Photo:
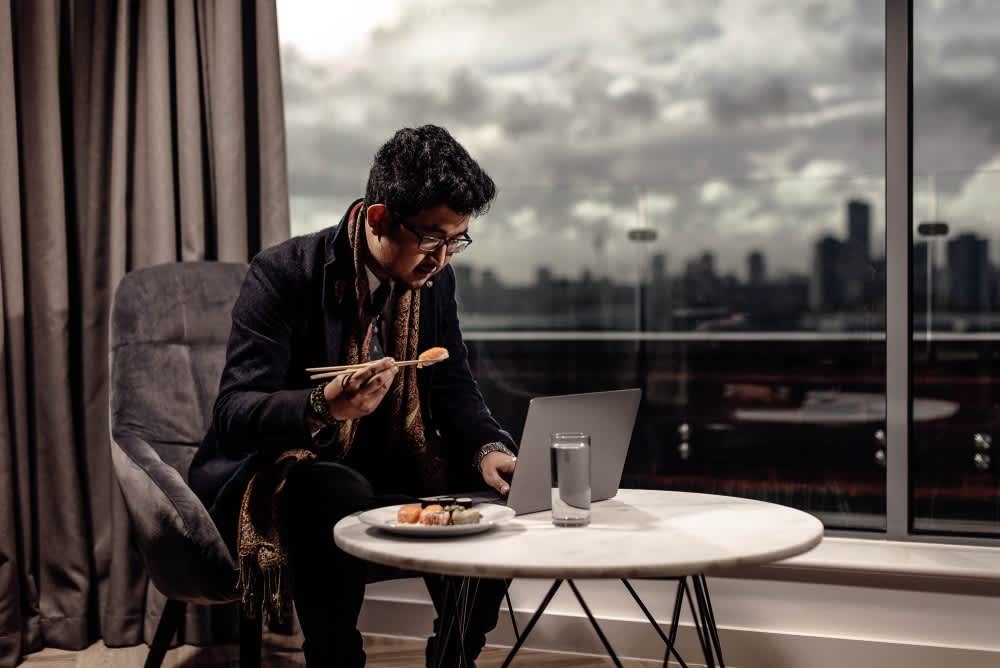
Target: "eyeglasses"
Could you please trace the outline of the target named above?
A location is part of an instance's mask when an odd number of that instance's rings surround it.
[[[442,245],[446,245],[446,252],[450,255],[464,251],[473,241],[466,232],[451,238],[443,238],[425,234],[414,228],[409,224],[399,219],[399,224],[417,237],[419,250],[429,254],[438,251]]]

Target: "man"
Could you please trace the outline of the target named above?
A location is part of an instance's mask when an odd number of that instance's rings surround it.
[[[363,199],[351,204],[338,226],[290,240],[260,253],[253,260],[232,313],[233,325],[211,426],[191,467],[190,480],[240,560],[244,603],[255,609],[282,599],[282,577],[291,576],[291,591],[304,635],[304,650],[308,666],[362,666],[366,659],[356,624],[365,589],[366,565],[335,547],[331,529],[338,520],[354,511],[463,488],[474,479],[506,494],[515,462],[513,441],[492,417],[471,375],[457,317],[452,256],[468,247],[470,218],[485,212],[496,194],[493,181],[446,130],[435,126],[401,129],[376,153]],[[496,622],[504,583],[480,581],[470,627],[462,643],[458,633],[442,630],[443,578],[426,579],[438,616],[427,653],[443,652],[443,665],[471,665]],[[377,360],[371,367],[328,382],[309,381],[307,367]],[[450,359],[424,369],[395,367],[395,359],[415,359],[420,352],[436,345],[448,350]]]

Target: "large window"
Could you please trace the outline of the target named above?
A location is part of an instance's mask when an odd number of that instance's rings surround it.
[[[373,151],[399,127],[430,122],[446,126],[492,174],[501,192],[491,212],[470,227],[476,244],[456,259],[464,329],[483,392],[500,420],[518,437],[531,396],[641,386],[644,398],[623,485],[741,494],[793,505],[818,514],[830,528],[884,529],[886,508],[885,173],[885,16],[881,3],[832,0],[817,2],[580,2],[429,2],[300,4],[279,0],[294,233],[336,224],[351,199],[361,195]],[[931,392],[925,399],[939,409],[943,400]]]
[[[1000,199],[1000,96],[996,82],[1000,76],[1000,4],[993,2],[946,2],[919,0],[914,3],[914,228],[912,301],[914,317],[913,358],[914,381],[912,458],[913,484],[912,514],[915,531],[1000,534],[1000,500],[993,442],[1000,419],[1000,391],[995,372],[1000,331],[1000,297],[997,268],[998,206]]]

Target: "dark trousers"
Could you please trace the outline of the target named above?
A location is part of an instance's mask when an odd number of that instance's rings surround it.
[[[331,462],[308,461],[297,464],[291,471],[281,498],[281,511],[284,517],[293,583],[294,602],[304,637],[304,654],[309,667],[364,666],[365,660],[361,635],[356,626],[363,601],[367,576],[367,563],[347,554],[334,545],[332,528],[340,519],[356,511],[405,501],[403,497],[377,496],[368,481],[354,469]],[[469,585],[471,611],[464,638],[459,634],[457,623],[443,615],[446,586],[458,587],[458,579],[430,576],[424,579],[438,615],[427,648],[428,666],[432,657],[443,657],[439,665],[450,667],[472,665],[486,641],[486,634],[496,626],[499,610],[507,584],[498,580],[472,580]]]

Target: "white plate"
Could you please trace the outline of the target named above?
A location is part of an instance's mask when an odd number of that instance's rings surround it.
[[[401,535],[427,537],[454,537],[484,532],[509,521],[515,516],[515,511],[509,507],[496,504],[484,503],[471,506],[481,513],[481,521],[475,524],[436,526],[413,524],[399,524],[396,519],[401,505],[387,506],[363,512],[358,516],[361,522],[385,531]]]

